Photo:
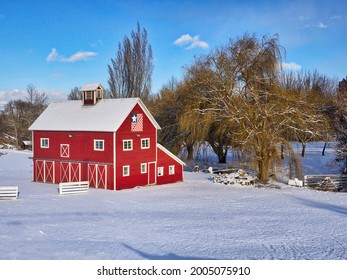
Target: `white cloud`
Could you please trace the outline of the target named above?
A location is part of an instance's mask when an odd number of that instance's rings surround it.
[[[339,15],[333,15],[335,16],[331,16],[330,19],[333,20],[339,20],[343,18]]]
[[[176,45],[181,46],[191,43],[193,40],[193,38],[188,34],[184,34],[186,35],[182,35],[181,37],[174,41],[175,46]]]
[[[324,28],[323,29],[328,27],[328,26],[321,22],[320,23],[316,25],[316,27],[320,28]]]
[[[27,92],[26,90],[16,89],[11,89],[13,90],[1,91],[0,92],[0,110],[4,109],[4,107],[9,101],[14,100],[18,100],[20,99],[25,101],[27,97]],[[49,102],[54,101],[60,101],[68,99],[66,93],[58,91],[50,91],[46,93],[49,99]]]
[[[51,53],[47,56],[46,60],[47,62],[51,62],[57,60],[58,60],[59,55],[56,49],[54,48],[53,47]]]
[[[198,47],[203,48],[208,48],[208,43],[200,40],[200,39],[198,35],[196,35],[193,37],[189,34],[184,34],[179,38],[174,41],[174,44],[178,46],[187,46],[186,49],[193,49]]]
[[[52,48],[52,49],[51,53],[47,56],[46,61],[49,62],[57,61],[68,62],[84,61],[88,60],[97,55],[98,54],[94,52],[90,52],[80,51],[74,54],[67,58],[59,54],[55,48]]]
[[[67,58],[62,58],[61,61],[69,62],[84,61],[88,60],[97,55],[97,53],[93,52],[88,52],[80,51]]]
[[[90,44],[91,47],[94,48],[99,47],[97,46],[102,46],[103,45],[103,41],[104,40],[101,39],[97,40],[97,41]]]
[[[27,94],[26,90],[13,89],[13,90],[4,91],[0,91],[0,109],[11,100],[18,100],[20,99],[25,100]]]
[[[282,62],[282,66],[281,64],[283,70],[291,70],[296,71],[301,70],[302,66],[294,62],[288,62],[290,63]]]
[[[60,78],[63,78],[64,76],[64,74],[60,73],[52,73],[51,76],[53,78],[58,78],[56,79]]]

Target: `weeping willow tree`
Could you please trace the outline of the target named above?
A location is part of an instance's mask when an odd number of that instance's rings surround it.
[[[280,144],[289,146],[287,135],[289,130],[293,132],[304,130],[309,130],[316,134],[315,127],[320,121],[319,113],[308,104],[307,100],[300,94],[290,93],[280,86],[279,79],[279,67],[285,52],[284,48],[279,44],[279,40],[277,35],[269,37],[265,36],[259,39],[254,35],[246,35],[235,40],[230,40],[226,46],[217,49],[208,55],[197,57],[192,65],[186,68],[185,82],[189,84],[191,91],[191,99],[181,119],[181,129],[188,128],[195,133],[196,138],[206,139],[210,136],[212,127],[214,135],[224,135],[230,146],[236,146],[253,151],[257,166],[259,180],[264,183],[268,182],[271,163],[280,155]]]
[[[188,101],[189,93],[185,83],[178,82],[173,77],[168,83],[161,88],[159,93],[150,106],[150,110],[153,114],[156,120],[160,123],[161,129],[158,133],[158,141],[166,147],[170,149],[173,153],[178,154],[183,151],[187,156],[187,160],[189,161],[193,160],[194,149],[197,139],[193,137],[191,130],[187,129],[181,130],[179,125],[180,119],[183,114]]]

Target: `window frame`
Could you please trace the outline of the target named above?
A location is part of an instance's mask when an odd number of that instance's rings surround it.
[[[141,138],[141,149],[149,149],[150,147],[150,138]],[[146,143],[145,144],[145,145],[142,144]]]
[[[158,167],[157,171],[158,173],[158,178],[160,176],[164,176],[164,167]]]
[[[93,91],[86,91],[85,94],[85,100],[93,100]]]
[[[40,138],[40,148],[44,148],[48,149],[49,147],[49,138]],[[46,141],[46,143],[43,142]]]
[[[94,151],[104,151],[105,149],[105,143],[103,142],[106,142],[102,139],[94,139]],[[102,148],[98,147],[98,143],[97,145],[98,141],[100,143],[102,143]]]
[[[122,171],[122,173],[123,177],[127,177],[130,176],[130,165],[124,165],[122,168],[123,173]]]
[[[170,165],[169,168],[169,175],[174,175],[175,173],[175,165]]]
[[[133,140],[131,139],[124,139],[123,142],[123,151],[132,151],[133,149]],[[128,145],[130,142],[130,149],[128,146],[126,148],[126,145]],[[125,143],[129,143],[127,144]]]
[[[147,163],[141,163],[141,174],[146,174],[147,172]],[[144,171],[143,169],[144,166]]]

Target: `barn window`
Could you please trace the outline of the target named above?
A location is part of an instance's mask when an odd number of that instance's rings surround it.
[[[123,140],[123,149],[124,151],[131,150],[132,150],[132,140]]]
[[[150,147],[150,139],[148,138],[144,138],[142,139],[141,140],[141,149],[149,149]]]
[[[169,175],[174,175],[175,173],[175,167],[176,166],[172,165],[170,166],[169,167]]]
[[[141,174],[147,173],[147,164],[146,163],[142,163],[141,166]]]
[[[128,164],[127,166],[123,166],[123,176],[130,176],[130,167]]]
[[[163,176],[164,174],[164,167],[158,167],[158,176]]]
[[[47,138],[41,138],[40,141],[40,147],[43,148],[49,148],[49,139]]]
[[[85,100],[92,100],[92,91],[86,91],[85,96]]]
[[[60,147],[60,155],[61,157],[65,157],[68,158],[69,156],[69,144],[61,144]]]
[[[104,140],[94,140],[94,150],[99,151],[104,151]]]

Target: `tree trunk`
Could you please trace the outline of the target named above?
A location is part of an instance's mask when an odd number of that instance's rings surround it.
[[[228,148],[224,148],[226,149],[224,151],[223,146],[220,146],[218,152],[217,156],[218,154],[219,163],[226,163],[226,159]]]
[[[270,161],[268,159],[264,160],[260,159],[261,160],[258,160],[259,177],[259,181],[262,183],[268,183],[269,179],[269,171]]]
[[[193,144],[188,144],[186,145],[187,153],[187,160],[189,161],[193,160],[193,156],[194,152]]]
[[[228,147],[221,144],[218,144],[214,143],[214,145],[211,145],[213,150],[218,157],[219,163],[226,163],[226,159],[228,150]]]
[[[322,152],[322,156],[325,156],[325,150],[327,146],[327,142],[325,142],[324,145]]]
[[[306,143],[305,142],[301,142],[302,144],[302,149],[301,156],[304,157],[305,155]]]

